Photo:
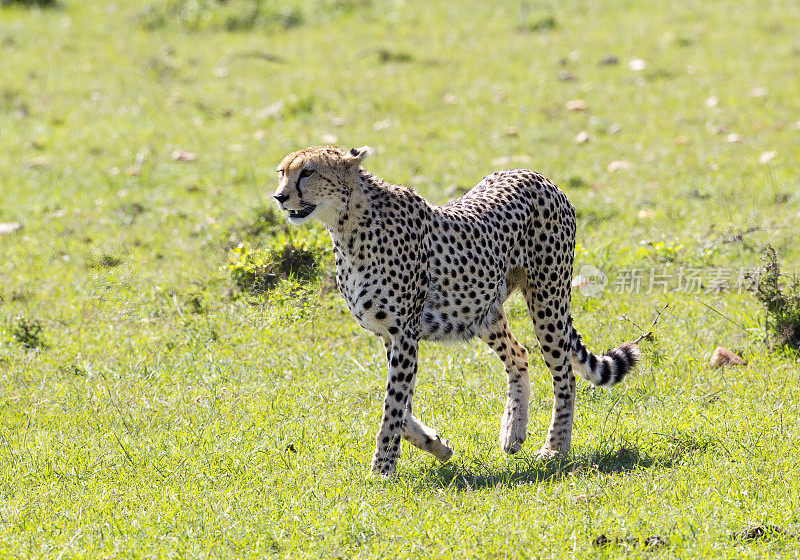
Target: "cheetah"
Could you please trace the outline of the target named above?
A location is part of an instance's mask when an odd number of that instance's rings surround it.
[[[552,181],[531,170],[515,169],[490,174],[463,196],[442,206],[432,205],[411,189],[389,183],[366,170],[362,164],[370,150],[366,147],[344,151],[334,146],[315,146],[287,155],[278,166],[279,185],[273,197],[295,226],[315,218],[323,223],[331,235],[336,266],[338,287],[357,323],[383,340],[388,366],[386,393],[370,474],[387,477],[395,473],[402,438],[444,462],[454,453],[448,442],[411,413],[417,371],[419,341],[465,340],[476,336],[486,342],[504,364],[507,375],[507,391],[499,438],[503,452],[518,453],[527,435],[530,383],[526,350],[511,333],[503,308],[504,302],[516,288],[523,294],[548,369],[552,374],[554,401],[547,437],[537,456],[544,458],[563,456],[570,452],[576,387],[575,371],[595,386],[610,387],[621,381],[640,359],[639,347],[629,342],[598,356],[587,350],[573,325],[570,304],[576,228],[575,211],[565,195]]]

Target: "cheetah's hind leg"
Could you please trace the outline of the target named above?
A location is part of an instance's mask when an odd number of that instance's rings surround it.
[[[504,316],[485,333],[481,337],[492,349],[504,363],[508,378],[508,386],[505,406],[501,421],[500,438],[500,445],[504,452],[511,454],[517,453],[526,439],[527,432],[530,392],[530,379],[528,370],[527,351],[515,338],[509,328],[506,319]]]

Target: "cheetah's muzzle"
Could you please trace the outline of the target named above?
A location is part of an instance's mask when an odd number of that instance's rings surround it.
[[[316,205],[307,203],[302,203],[301,209],[296,211],[292,210],[288,210],[288,214],[290,218],[296,219],[300,219],[304,218],[308,216],[316,209]]]

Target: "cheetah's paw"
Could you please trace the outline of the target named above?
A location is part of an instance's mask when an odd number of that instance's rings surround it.
[[[505,428],[501,430],[500,439],[500,444],[503,451],[508,454],[517,454],[521,449],[523,444],[526,439],[526,433],[525,429],[517,430]]]
[[[564,457],[566,454],[560,451],[559,449],[545,445],[537,452],[536,457],[539,460],[543,461],[547,461]]]
[[[439,461],[443,462],[447,462],[451,458],[453,454],[453,450],[447,440],[441,439],[437,437],[430,451]]]

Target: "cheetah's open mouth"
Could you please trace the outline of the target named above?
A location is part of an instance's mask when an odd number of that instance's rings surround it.
[[[302,203],[302,206],[300,210],[288,210],[288,214],[290,218],[299,219],[305,218],[311,214],[315,209],[317,205],[306,203]]]

